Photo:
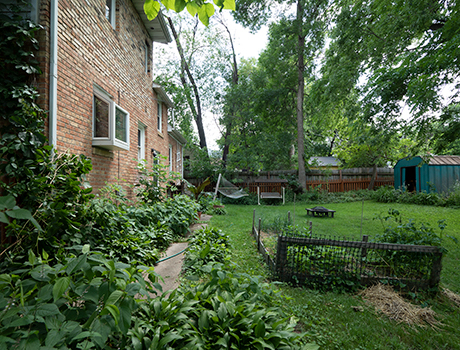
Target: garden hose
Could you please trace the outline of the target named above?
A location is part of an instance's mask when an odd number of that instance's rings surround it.
[[[186,250],[188,249],[188,247],[179,252],[171,256],[161,259],[155,263],[157,264],[159,263],[167,260],[181,254]]]

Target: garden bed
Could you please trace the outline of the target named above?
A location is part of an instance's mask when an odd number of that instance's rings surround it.
[[[402,287],[412,289],[427,289],[439,285],[443,252],[442,247],[417,245],[368,242],[367,236],[363,236],[363,241],[355,241],[322,236],[313,236],[311,224],[310,230],[296,236],[294,231],[277,235],[269,232],[261,231],[259,222],[259,229],[254,226],[252,231],[257,241],[259,251],[277,279],[281,281],[302,285],[342,284],[351,286],[359,284],[364,285],[374,284],[382,280],[391,283],[395,283]]]

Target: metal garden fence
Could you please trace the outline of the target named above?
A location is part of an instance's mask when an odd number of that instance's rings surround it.
[[[307,235],[278,235],[277,245],[275,254],[270,255],[260,238],[260,223],[257,229],[253,220],[253,232],[258,243],[258,248],[277,280],[302,285],[313,285],[333,283],[334,280],[347,281],[364,285],[372,284],[384,280],[390,282],[394,281],[407,286],[407,288],[424,289],[439,285],[443,251],[441,247],[368,242],[368,236],[363,236],[363,241],[352,241],[333,237],[317,236],[313,235],[311,228]]]

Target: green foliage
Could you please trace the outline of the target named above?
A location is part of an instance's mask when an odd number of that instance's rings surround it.
[[[88,245],[79,248],[77,254],[72,254],[53,264],[45,250],[40,257],[29,251],[27,261],[23,264],[11,263],[9,272],[0,275],[0,330],[3,348],[37,349],[41,347],[65,349],[91,348],[98,349],[117,347],[124,348],[131,323],[131,316],[138,306],[137,296],[142,295],[148,298],[149,293],[154,293],[152,286],[143,280],[142,273],[148,273],[153,282],[156,278],[151,269],[143,268],[106,259],[102,254],[89,251]]]
[[[456,207],[460,207],[460,182],[458,179],[455,184],[451,190],[447,195],[445,202],[446,206]]]
[[[235,10],[235,0],[214,0],[213,2],[190,0],[161,0],[157,1],[151,0],[146,0],[144,3],[144,11],[151,22],[159,13],[161,8],[160,3],[164,5],[167,10],[173,10],[178,13],[183,11],[186,8],[189,13],[192,17],[198,16],[199,20],[206,26],[208,26],[210,18],[214,14],[216,5],[220,10],[224,9]]]
[[[84,239],[88,241],[99,250],[112,258],[116,258],[127,263],[140,262],[153,265],[159,258],[159,251],[165,249],[174,241],[184,237],[196,215],[197,204],[187,196],[183,195],[169,198],[162,202],[158,202],[152,205],[140,204],[133,206],[122,201],[117,203],[108,198],[96,198],[89,205],[87,216],[88,223],[83,228],[82,235],[71,238],[75,244],[82,244]]]
[[[152,170],[147,170],[145,162],[140,162],[138,165],[138,170],[140,175],[138,184],[134,185],[136,196],[146,203],[149,204],[153,204],[159,202],[165,198],[167,191],[176,180],[180,178],[179,174],[175,173],[169,173],[168,169],[168,165],[161,163],[167,159],[165,156],[157,155],[153,161]]]
[[[399,203],[412,204],[427,205],[438,206],[451,205],[455,206],[456,201],[455,200],[457,193],[454,187],[454,191],[448,194],[441,195],[436,192],[432,192],[428,193],[424,192],[409,192],[404,189],[393,189],[395,187],[385,186],[379,188],[372,193],[372,197],[375,201],[379,202],[388,203]],[[449,200],[450,196],[453,199]]]
[[[221,172],[221,162],[220,157],[214,157],[213,155],[209,155],[207,149],[189,148],[189,150],[193,155],[188,159],[184,160],[185,168],[188,172],[188,177],[193,178],[200,179],[204,179],[208,178],[216,180],[217,176],[215,175]]]
[[[444,254],[448,251],[441,247],[442,242],[442,232],[446,226],[443,220],[439,220],[438,224],[441,232],[438,236],[430,225],[426,223],[417,224],[414,220],[410,220],[406,223],[402,222],[401,215],[399,210],[389,209],[388,216],[383,217],[379,216],[378,218],[381,222],[384,229],[383,234],[376,234],[372,241],[397,244],[423,245],[430,246],[439,246]],[[392,251],[383,250],[378,252],[373,252],[373,254],[378,254],[378,260],[383,259],[385,266],[390,268],[393,274],[398,277],[407,277],[411,278],[430,275],[433,260],[433,256],[425,253]],[[388,221],[394,221],[396,227],[390,224],[384,225]],[[373,258],[372,254],[368,258],[371,262]]]
[[[33,51],[38,49],[38,42],[34,37],[40,27],[28,21],[2,21],[0,33],[0,76],[2,83],[0,90],[1,115],[0,124],[0,172],[3,176],[0,187],[3,194],[14,197],[18,206],[31,212],[36,222],[30,221],[35,225],[27,224],[21,226],[13,221],[6,227],[6,235],[14,238],[22,243],[25,247],[34,246],[35,252],[44,248],[48,249],[57,244],[69,242],[69,237],[79,234],[82,218],[85,214],[85,205],[92,196],[85,183],[85,177],[91,169],[91,161],[85,157],[65,154],[53,154],[51,147],[45,145],[47,138],[43,135],[45,112],[35,102],[38,93],[29,84],[34,75],[40,73]],[[21,250],[21,245],[16,245],[15,249]]]
[[[257,278],[242,274],[231,273],[218,264],[203,266],[202,272],[209,276],[209,281],[194,287],[184,287],[172,293],[168,296],[162,296],[141,307],[138,312],[139,321],[134,326],[132,332],[133,344],[139,344],[139,348],[184,349],[318,349],[312,345],[302,345],[300,341],[301,335],[294,332],[295,322],[284,315],[279,306],[282,301],[281,297],[277,295],[271,286]]]
[[[197,185],[195,186],[191,184],[187,184],[187,189],[193,194],[196,201],[200,201],[199,200],[203,192],[208,185],[210,185],[211,182],[209,177],[207,178]]]
[[[375,236],[375,241],[380,242],[400,244],[426,245],[431,246],[440,246],[442,241],[442,232],[445,227],[444,220],[440,220],[438,221],[441,232],[439,236],[433,230],[428,223],[421,223],[418,225],[412,220],[404,224],[402,221],[401,215],[399,211],[394,209],[389,209],[388,215],[383,217],[380,215],[376,218],[380,220],[384,229],[384,233]],[[393,221],[397,226],[394,227],[390,225],[385,226],[385,222],[389,221]]]
[[[158,218],[161,222],[167,226],[177,235],[183,237],[188,233],[189,227],[196,217],[196,214],[199,208],[198,204],[187,196],[185,195],[179,195],[168,199],[161,203],[158,203],[152,208],[154,217]]]
[[[202,266],[212,263],[223,263],[228,260],[229,252],[229,246],[228,237],[220,230],[207,227],[196,231],[189,242],[189,246],[186,255],[183,270],[189,275],[200,272]]]

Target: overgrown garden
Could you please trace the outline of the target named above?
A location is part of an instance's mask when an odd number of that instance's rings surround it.
[[[2,21],[0,33],[2,93],[0,161],[0,221],[2,229],[0,264],[0,349],[105,349],[109,348],[144,349],[276,348],[283,349],[306,348],[300,341],[300,336],[293,332],[293,325],[272,302],[277,299],[272,287],[246,275],[236,274],[228,266],[226,236],[214,229],[195,235],[186,261],[191,280],[200,279],[200,283],[192,283],[168,295],[162,295],[154,265],[161,253],[171,242],[184,239],[199,210],[207,210],[212,201],[199,201],[184,195],[166,198],[166,189],[157,186],[157,180],[166,174],[163,165],[154,166],[152,171],[140,168],[149,175],[137,190],[138,199],[133,203],[125,197],[120,187],[111,184],[96,197],[84,179],[91,169],[91,161],[81,156],[57,153],[49,147],[43,134],[45,113],[36,103],[36,91],[30,84],[39,72],[34,55],[37,43],[34,35],[40,28],[30,22]]]

